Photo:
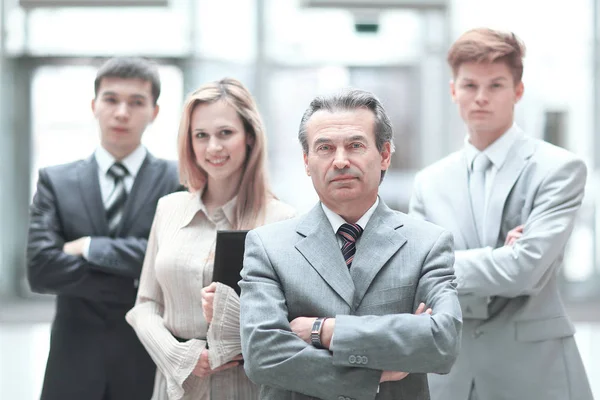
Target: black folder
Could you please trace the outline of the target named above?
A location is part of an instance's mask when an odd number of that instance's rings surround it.
[[[243,266],[243,262],[245,245],[245,240],[248,230],[219,230],[217,232],[213,276],[213,282],[220,282],[233,288],[239,297],[241,290],[238,284],[241,278],[240,273]]]

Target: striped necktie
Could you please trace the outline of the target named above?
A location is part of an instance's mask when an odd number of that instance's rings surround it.
[[[127,193],[124,181],[125,176],[129,175],[127,168],[119,162],[115,162],[109,169],[107,173],[114,179],[114,187],[105,204],[106,210],[106,214],[110,236],[115,237],[118,231],[119,226],[122,219],[123,211],[127,198]]]
[[[341,249],[346,263],[347,267],[350,268],[356,251],[356,242],[362,233],[363,231],[362,227],[357,224],[351,224],[345,223],[341,225],[337,232],[343,239],[344,243]]]

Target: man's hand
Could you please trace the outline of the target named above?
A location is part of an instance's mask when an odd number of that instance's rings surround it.
[[[426,307],[425,303],[421,302],[418,307],[414,314],[417,315],[421,315],[424,311],[425,310],[425,313],[431,315],[432,313],[432,309],[428,307],[426,311],[425,309]]]
[[[84,245],[88,237],[83,237],[73,241],[65,243],[63,247],[63,252],[67,254],[77,256],[81,256],[83,255]]]
[[[204,317],[207,323],[211,323],[213,316],[213,304],[217,285],[214,281],[208,286],[203,288],[201,292],[202,300],[202,306]]]
[[[304,341],[309,344],[311,343],[311,333],[314,322],[317,318],[315,317],[298,317],[290,322],[290,326],[293,332]]]
[[[384,371],[381,376],[380,381],[380,383],[391,381],[399,381],[403,379],[410,374],[406,372],[388,371]]]
[[[522,236],[524,227],[524,225],[520,225],[515,228],[509,231],[506,238],[504,246],[512,246],[516,241],[518,239]]]
[[[240,360],[242,360],[242,355],[236,356],[232,361],[225,364],[215,369],[211,369],[208,358],[208,351],[205,349],[203,349],[200,356],[196,366],[192,372],[192,374],[196,376],[201,378],[205,378],[215,373],[235,367],[240,365]]]

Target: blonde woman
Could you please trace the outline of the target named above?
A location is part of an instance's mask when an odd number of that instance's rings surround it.
[[[241,348],[235,336],[239,334],[239,299],[234,290],[224,285],[211,283],[217,229],[250,229],[269,223],[290,218],[296,214],[292,208],[276,199],[269,189],[265,168],[266,139],[263,124],[252,96],[241,83],[233,79],[224,79],[203,86],[190,95],[185,105],[180,125],[178,143],[180,179],[190,190],[165,196],[159,202],[150,236],[136,303],[126,317],[157,366],[153,400],[192,399],[196,400],[233,399],[258,399],[258,389],[245,375],[241,361]],[[224,332],[235,338],[221,343]]]

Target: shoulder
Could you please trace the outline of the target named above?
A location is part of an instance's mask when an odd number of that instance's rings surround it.
[[[265,210],[265,224],[270,224],[275,222],[289,219],[295,217],[297,214],[295,209],[291,206],[275,198],[272,198],[268,200]]]
[[[92,162],[89,158],[88,160],[79,160],[72,162],[41,168],[39,171],[41,175],[46,175],[52,177],[59,177],[69,172],[73,171],[79,167]]]
[[[417,173],[415,180],[418,181],[425,179],[429,180],[434,179],[445,178],[450,170],[458,165],[464,162],[464,158],[463,151],[459,150],[441,159],[426,167]]]
[[[271,241],[275,240],[278,244],[282,241],[288,241],[293,238],[297,238],[297,234],[296,229],[301,217],[297,216],[290,216],[286,219],[281,219],[264,225],[251,230],[251,234],[259,236],[263,240]]]
[[[405,232],[410,232],[410,236],[422,237],[426,237],[430,239],[434,240],[447,233],[449,233],[446,229],[427,221],[406,214],[398,211],[393,211],[398,214],[399,214],[399,218],[403,221],[403,228]]]
[[[526,140],[528,140],[533,149],[530,156],[527,169],[529,174],[534,174],[541,182],[548,182],[556,180],[579,181],[583,183],[586,179],[587,173],[587,168],[583,160],[575,154],[565,149],[539,139],[527,137]]]
[[[172,209],[174,210],[181,209],[197,199],[197,194],[186,191],[180,191],[168,194],[162,197],[158,201],[158,209]]]
[[[531,158],[538,163],[545,162],[549,165],[565,164],[570,163],[583,163],[583,160],[575,154],[565,149],[539,139],[533,138],[528,138],[532,143],[535,149],[535,150]]]
[[[147,156],[149,163],[153,165],[153,166],[170,174],[178,175],[178,165],[176,161],[159,158],[155,157],[150,153],[148,153]]]

